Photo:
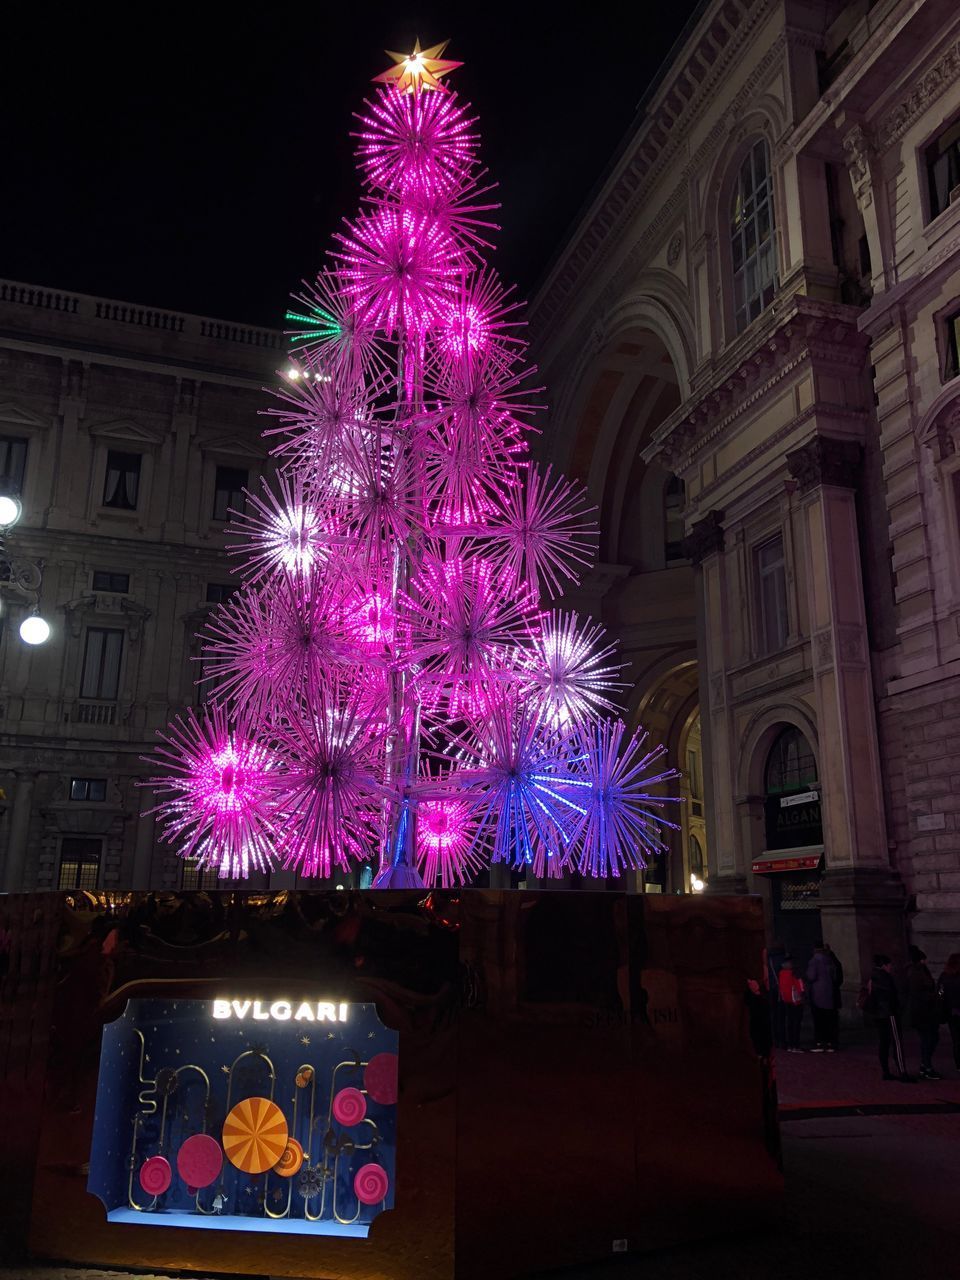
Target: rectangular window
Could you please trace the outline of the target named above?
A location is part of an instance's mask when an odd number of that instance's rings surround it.
[[[80,694],[82,698],[113,700],[117,698],[123,645],[123,631],[118,629],[87,628]]]
[[[213,604],[221,604],[227,601],[237,588],[235,584],[208,583],[206,589],[206,602]]]
[[[138,501],[142,454],[109,450],[107,460],[102,505],[113,509],[128,510],[136,510]]]
[[[761,655],[780,651],[786,643],[788,632],[788,620],[786,578],[783,539],[779,535],[757,547],[755,553],[759,626],[759,642]]]
[[[943,321],[944,328],[943,333],[945,348],[944,373],[944,381],[957,377],[960,372],[960,311],[957,311]]]
[[[129,574],[103,570],[98,570],[93,572],[93,590],[121,594],[129,592]]]
[[[193,891],[217,888],[220,882],[217,868],[203,867],[199,864],[199,860],[194,858],[185,858],[183,862],[181,888],[186,891]]]
[[[19,437],[0,436],[0,486],[9,496],[21,497],[25,470],[27,447],[27,440]]]
[[[84,801],[101,802],[106,800],[106,779],[98,778],[71,778],[70,795],[70,801]]]
[[[960,199],[960,119],[947,129],[926,149],[925,158],[929,189],[930,219],[935,218],[953,203]]]
[[[94,890],[98,887],[99,872],[102,844],[100,838],[80,836],[81,837],[62,837],[60,854],[61,854],[58,884],[59,890],[80,889]]]
[[[230,511],[243,512],[245,505],[243,490],[248,484],[248,470],[226,466],[217,466],[216,470],[213,518],[219,521],[228,521]]]

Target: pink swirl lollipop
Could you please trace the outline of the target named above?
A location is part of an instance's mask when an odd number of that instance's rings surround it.
[[[153,1196],[158,1196],[162,1194],[169,1188],[172,1178],[171,1166],[166,1158],[158,1155],[148,1158],[141,1167],[139,1173],[139,1180],[142,1190]]]
[[[361,1091],[353,1087],[347,1087],[338,1092],[333,1101],[332,1110],[334,1118],[341,1124],[345,1126],[353,1126],[363,1120],[366,1114],[366,1101]]]
[[[384,1200],[389,1189],[389,1178],[386,1172],[379,1164],[369,1163],[362,1166],[355,1175],[354,1182],[354,1191],[358,1199],[362,1204],[369,1205],[377,1204]]]
[[[388,1105],[396,1104],[398,1093],[398,1060],[396,1054],[384,1052],[376,1055],[368,1062],[364,1074],[364,1085],[369,1096],[377,1103]]]
[[[212,1136],[204,1134],[195,1134],[185,1140],[177,1154],[177,1168],[180,1178],[190,1187],[197,1189],[209,1186],[218,1178],[222,1169],[223,1155],[220,1145]]]

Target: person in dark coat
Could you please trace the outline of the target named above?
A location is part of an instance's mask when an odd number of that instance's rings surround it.
[[[749,1034],[757,1057],[763,1061],[770,1057],[772,1046],[772,1032],[770,1006],[768,996],[756,979],[748,979],[744,995],[744,1002],[748,1015]]]
[[[868,992],[863,1011],[872,1019],[877,1032],[879,1057],[883,1080],[895,1079],[888,1068],[891,1046],[894,1050],[900,1080],[906,1082],[910,1079],[907,1074],[903,1055],[900,1022],[900,1001],[892,970],[892,961],[886,954],[878,953],[873,958],[873,968],[868,983]]]
[[[920,1079],[939,1082],[942,1078],[934,1069],[932,1060],[939,1038],[940,1001],[936,983],[926,963],[926,955],[918,946],[910,946],[908,950],[909,958],[906,975],[907,1004],[909,1023],[918,1032],[920,1044]]]
[[[836,986],[834,965],[826,945],[818,945],[807,967],[806,976],[814,1023],[814,1052],[834,1051],[836,1035],[833,1016],[836,1005]]]
[[[770,1006],[773,1039],[775,1047],[782,1049],[786,1048],[786,1032],[784,1011],[779,992],[779,973],[786,955],[786,949],[781,941],[776,939],[766,953],[767,975],[767,987]]]
[[[938,985],[938,989],[941,1003],[941,1017],[945,1017],[951,1036],[955,1068],[960,1069],[960,952],[949,955]]]

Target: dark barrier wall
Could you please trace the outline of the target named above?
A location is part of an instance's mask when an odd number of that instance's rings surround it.
[[[756,899],[469,890],[461,893],[316,893],[131,895],[110,904],[60,897],[6,899],[0,908],[19,938],[4,986],[3,1132],[17,1141],[3,1144],[0,1231],[7,1259],[31,1255],[78,1262],[353,1280],[507,1277],[755,1225],[780,1202],[775,1096],[770,1071],[752,1043],[743,996],[747,979],[763,977],[763,915]],[[400,1033],[395,1206],[374,1217],[366,1240],[175,1228],[107,1222],[103,1204],[86,1190],[102,1029],[134,997],[286,999],[375,1001],[382,1022]]]

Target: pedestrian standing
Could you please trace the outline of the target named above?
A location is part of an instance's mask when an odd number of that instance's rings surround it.
[[[824,943],[824,950],[831,966],[833,977],[834,998],[827,1025],[827,1052],[835,1052],[839,1050],[839,1012],[842,1006],[842,988],[844,980],[844,974],[842,966],[838,958],[828,943]]]
[[[797,1053],[802,1051],[799,1045],[802,1023],[805,993],[804,981],[794,972],[792,958],[785,955],[778,977],[778,987],[784,1015],[786,1046],[788,1052]]]
[[[806,974],[814,1025],[814,1042],[813,1052],[833,1051],[835,1036],[833,1030],[833,1014],[836,996],[834,968],[826,947],[822,944],[816,946]]]
[[[893,975],[891,957],[879,952],[873,958],[873,968],[868,983],[864,1011],[873,1021],[878,1036],[878,1053],[884,1081],[894,1079],[889,1068],[890,1051],[893,1047],[900,1080],[907,1083],[910,1079],[907,1074],[903,1054],[900,1021],[900,1001]]]
[[[781,941],[775,939],[767,953],[767,983],[771,1015],[773,1038],[775,1047],[783,1049],[786,1045],[784,1007],[781,1000],[779,990],[779,976],[786,954],[786,949]]]
[[[960,1071],[960,952],[955,952],[948,957],[938,985],[941,1019],[946,1021],[951,1036],[955,1068]]]
[[[926,955],[918,946],[910,946],[908,950],[909,958],[906,974],[906,980],[909,1024],[918,1032],[920,1044],[920,1064],[919,1078],[937,1082],[943,1078],[934,1070],[932,1058],[939,1039],[940,1002],[936,983],[926,963]]]

